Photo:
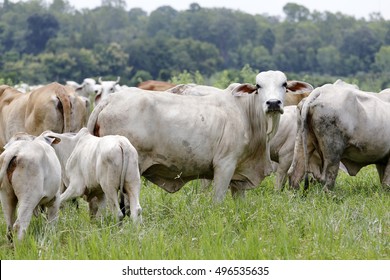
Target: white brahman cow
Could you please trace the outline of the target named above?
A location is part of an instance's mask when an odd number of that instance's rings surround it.
[[[118,76],[116,81],[103,81],[102,77],[99,77],[98,81],[101,87],[100,91],[96,94],[95,99],[95,105],[99,105],[97,104],[102,100],[106,98],[113,93],[118,91],[122,88],[119,85],[120,77]]]
[[[50,145],[52,139],[43,137],[38,137],[33,140],[33,136],[24,134],[20,134],[15,137],[11,138],[9,143],[5,146],[5,150],[0,157],[0,196],[7,227],[7,235],[10,241],[12,241],[12,229],[16,232],[19,240],[22,239],[30,223],[35,208],[40,205],[46,206],[48,210],[48,221],[51,222],[57,219],[60,203],[61,167],[54,150]],[[18,205],[17,218],[15,222],[15,217],[17,205]]]
[[[138,151],[139,157],[140,173],[146,178],[169,192],[176,192],[188,181],[199,178],[214,179],[214,200],[222,201],[230,185],[233,196],[242,195],[245,190],[257,187],[264,177],[272,172],[269,148],[269,141],[277,131],[280,116],[284,111],[284,99],[288,86],[286,75],[279,71],[260,72],[256,77],[256,85],[242,84],[235,88],[233,94],[212,94],[201,96],[180,95],[167,92],[160,92],[129,89],[120,91],[101,102],[92,113],[88,123],[88,130],[96,136],[117,134],[126,136]]]
[[[85,78],[82,84],[81,85],[76,82],[72,81],[67,81],[66,84],[67,86],[71,86],[79,96],[82,96],[89,100],[91,99],[89,98],[93,98],[100,93],[102,89],[101,85],[95,83],[97,82],[92,78]]]
[[[285,100],[285,112],[281,116],[278,130],[270,142],[270,157],[273,162],[274,170],[276,174],[275,183],[275,190],[282,190],[287,180],[287,173],[293,159],[295,141],[297,130],[297,118],[298,114],[296,105],[304,98],[308,96],[313,89],[313,86],[307,83],[300,81],[287,81],[288,85]],[[232,94],[234,89],[241,85],[238,83],[232,83],[224,90],[215,87],[202,85],[190,84],[181,84],[166,91],[184,95],[195,95],[200,96],[212,94]],[[211,183],[209,182],[202,181],[202,185],[208,185]]]
[[[138,154],[127,138],[117,135],[111,135],[99,138],[90,134],[86,128],[82,128],[77,134],[71,134],[67,133],[61,134],[46,131],[42,135],[53,139],[52,145],[60,161],[62,169],[64,183],[66,187],[65,192],[61,194],[61,203],[73,198],[79,197],[85,194],[90,205],[90,212],[91,216],[95,216],[97,210],[102,209],[106,198],[111,211],[119,221],[123,219],[123,214],[119,206],[118,199],[118,189],[122,193],[126,193],[130,204],[130,213],[131,217],[134,221],[141,220],[141,208],[139,202],[140,188],[141,184],[138,166]],[[94,203],[93,198],[97,197],[98,201],[97,208]]]
[[[385,91],[380,94],[362,91],[353,86],[347,86],[335,84],[327,84],[314,90],[302,106],[297,140],[295,144],[294,159],[289,171],[292,187],[298,187],[301,180],[305,175],[305,188],[308,187],[307,174],[311,173],[323,184],[325,192],[333,189],[338,172],[340,162],[344,164],[347,171],[350,175],[356,175],[361,168],[370,164],[375,164],[382,184],[390,186],[390,170],[389,166],[390,144],[390,129],[388,129],[388,121],[390,117],[390,103],[386,101],[388,97]]]

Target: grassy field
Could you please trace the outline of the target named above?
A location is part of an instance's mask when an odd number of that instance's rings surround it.
[[[231,197],[230,192],[222,204],[213,205],[211,190],[202,191],[197,182],[192,182],[175,194],[170,194],[151,184],[144,185],[141,194],[141,205],[143,209],[143,223],[137,227],[126,218],[122,226],[116,225],[109,217],[103,220],[90,220],[85,203],[78,210],[69,204],[60,212],[60,218],[56,227],[47,226],[43,215],[33,218],[28,233],[23,241],[10,244],[6,238],[6,227],[2,212],[0,220],[0,260],[37,259],[75,260],[126,259],[244,259],[248,260],[255,259],[291,260],[314,259],[390,259],[390,192],[386,191],[380,186],[375,169],[369,167],[360,172],[357,177],[350,177],[340,172],[334,193],[325,194],[319,186],[312,186],[307,196],[303,197],[301,193],[287,190],[277,194],[273,188],[273,177],[267,178],[257,189],[248,191],[245,199],[235,201]]]

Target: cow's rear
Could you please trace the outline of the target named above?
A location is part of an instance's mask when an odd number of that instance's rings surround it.
[[[326,85],[314,90],[303,106],[301,114],[300,134],[295,147],[293,164],[289,171],[292,175],[292,184],[298,186],[303,173],[312,173],[324,186],[324,190],[333,190],[341,161],[350,175],[356,175],[361,168],[370,164],[376,164],[382,184],[390,184],[390,175],[386,172],[388,164],[390,149],[390,143],[386,140],[390,138],[390,131],[387,127],[387,121],[390,117],[390,105],[370,93],[363,92],[355,88],[336,85]]]
[[[17,232],[18,239],[22,239],[29,225],[34,209],[39,205],[45,205],[48,210],[48,218],[49,222],[57,219],[60,202],[59,197],[60,193],[61,175],[61,168],[54,151],[43,138],[38,138],[32,141],[30,140],[20,140],[10,143],[0,157],[0,193],[4,215],[7,225],[7,235],[12,241],[12,229]],[[18,205],[17,218],[15,222],[16,206]]]

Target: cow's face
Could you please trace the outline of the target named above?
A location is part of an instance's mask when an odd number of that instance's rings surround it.
[[[259,73],[256,77],[256,81],[257,93],[258,93],[262,103],[263,109],[265,113],[278,113],[283,114],[284,100],[286,92],[287,84],[287,79],[284,73],[277,71],[268,71]]]
[[[88,95],[92,95],[96,94],[96,93],[95,89],[97,85],[96,86],[96,81],[94,79],[86,78],[88,79],[84,79],[84,81],[82,85],[84,87],[84,91],[88,93]]]
[[[103,99],[107,97],[112,93],[116,92],[116,91],[120,90],[120,86],[118,84],[120,80],[120,77],[118,77],[116,81],[103,81],[100,76],[98,80],[100,84],[100,86],[99,88],[95,88],[97,89],[95,99],[95,105],[96,105]]]

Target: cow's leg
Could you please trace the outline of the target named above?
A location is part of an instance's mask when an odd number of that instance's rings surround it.
[[[287,173],[289,168],[291,164],[291,161],[289,160],[283,159],[278,165],[276,173],[275,184],[274,188],[275,188],[276,191],[282,191],[287,180]]]
[[[106,186],[106,181],[102,186],[103,191],[105,194],[110,211],[114,214],[118,222],[122,220],[124,216],[120,208],[118,198],[118,193],[117,186],[109,183]]]
[[[17,234],[18,238],[20,241],[24,236],[25,232],[26,232],[29,225],[35,208],[39,203],[41,199],[41,197],[37,195],[29,194],[28,197],[24,197],[20,199],[19,203],[17,220],[15,222],[13,226],[13,230],[18,233]]]
[[[109,209],[114,215],[117,221],[122,221],[124,215],[120,207],[118,199],[118,186],[120,185],[121,165],[113,163],[104,168],[104,164],[98,164],[98,169],[100,169],[100,182],[102,190],[106,197]]]
[[[101,192],[101,193],[96,194],[96,200],[95,200],[97,211],[95,214],[95,218],[96,217],[102,216],[103,213],[102,213],[105,208],[106,201],[106,197],[104,193],[105,192]],[[93,217],[94,217],[92,212],[91,214],[91,208],[90,210],[90,216]]]
[[[334,138],[330,138],[333,142],[328,141],[328,139],[319,139],[320,144],[323,157],[323,168],[320,179],[321,184],[322,184],[325,192],[333,190],[335,183],[336,178],[338,174],[340,163],[342,152],[343,150],[341,144],[334,144],[342,142],[338,140],[337,134]],[[328,137],[323,137],[326,138]]]
[[[383,174],[383,178],[381,180],[381,184],[386,187],[387,190],[390,190],[390,160],[384,169]]]
[[[323,161],[323,167],[322,172],[320,177],[320,181],[323,185],[324,191],[329,191],[333,190],[338,173],[342,155],[345,149],[346,144],[344,138],[345,138],[342,134],[337,128],[333,127],[324,127],[320,126],[316,128],[316,134],[321,136],[316,138],[318,142],[318,148],[320,152],[321,150]],[[324,131],[319,130],[322,128]]]
[[[378,173],[380,182],[382,183],[384,178],[386,167],[385,165],[380,164],[376,164],[376,168]]]
[[[283,172],[279,171],[276,174],[275,182],[275,186],[274,187],[275,191],[282,191],[287,180],[287,174]]]
[[[12,241],[12,227],[15,221],[16,208],[17,202],[17,197],[13,194],[7,193],[6,194],[4,190],[0,192],[1,198],[1,202],[4,215],[7,227],[7,237],[9,241]]]
[[[338,174],[340,163],[341,158],[342,150],[337,147],[336,145],[330,146],[332,145],[328,144],[329,145],[322,149],[323,153],[323,162],[324,162],[321,176],[320,181],[322,184],[325,192],[333,190],[335,184],[336,178]]]
[[[130,218],[130,207],[129,196],[126,194],[122,192],[120,195],[120,203],[119,205],[124,216],[129,216]]]
[[[214,170],[214,201],[217,202],[221,202],[224,198],[228,189],[229,185],[234,173],[236,166],[236,161],[226,160],[215,165]]]
[[[141,185],[141,180],[138,172],[133,172],[129,170],[127,173],[128,174],[125,181],[125,185],[124,187],[128,196],[128,198],[130,205],[130,215],[131,219],[135,222],[142,222],[142,209],[139,201]]]
[[[97,214],[99,206],[98,204],[98,200],[96,196],[92,196],[94,197],[89,197],[87,200],[89,206],[89,210],[90,216],[91,218],[95,218]]]
[[[48,221],[51,222],[55,222],[58,218],[59,211],[60,205],[60,193],[58,192],[53,200],[47,205],[48,217]]]
[[[303,143],[301,133],[297,133],[296,142],[295,141],[293,160],[288,170],[289,182],[290,187],[294,188],[295,189],[299,189],[300,183],[305,174],[305,169]]]
[[[246,191],[245,190],[234,186],[230,186],[230,190],[233,198],[236,199],[245,198]]]
[[[69,184],[69,186],[65,191],[65,192],[61,194],[60,199],[61,206],[65,201],[67,201],[71,199],[79,197],[83,195],[85,191],[86,187],[85,186],[81,181],[77,180],[77,179],[76,175],[73,180],[72,177]]]
[[[326,192],[330,191],[334,189],[335,182],[338,174],[339,169],[339,165],[337,164],[329,164],[324,166],[324,175],[321,179],[321,183],[322,181],[324,191]],[[326,165],[326,160],[325,163]]]

